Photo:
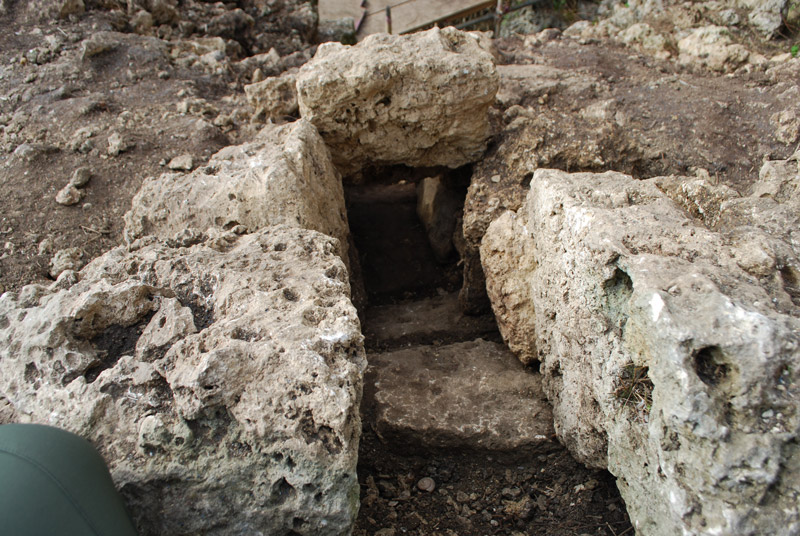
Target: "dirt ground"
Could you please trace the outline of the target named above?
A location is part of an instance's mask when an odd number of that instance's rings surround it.
[[[48,264],[55,251],[77,247],[83,264],[122,241],[123,216],[144,178],[170,170],[166,166],[176,156],[192,155],[194,168],[201,165],[218,149],[245,139],[255,131],[242,88],[250,79],[255,67],[240,60],[273,47],[282,54],[280,63],[268,66],[278,72],[313,56],[314,46],[297,35],[296,20],[286,14],[294,6],[281,3],[270,16],[260,17],[254,5],[249,9],[267,30],[253,37],[244,31],[239,40],[228,39],[226,28],[202,26],[201,21],[216,20],[235,10],[220,5],[189,2],[174,23],[163,24],[144,35],[133,33],[125,10],[97,9],[67,19],[35,20],[22,2],[14,2],[0,21],[0,164],[0,291],[17,289],[28,283],[52,280]],[[56,194],[67,185],[75,169],[88,166],[91,176],[78,203],[66,207],[54,201]],[[115,148],[108,145],[115,133],[121,141]],[[223,15],[213,16],[215,6]]]
[[[57,251],[74,247],[82,265],[122,241],[123,217],[144,178],[168,171],[171,159],[190,154],[196,168],[222,147],[245,141],[257,131],[242,90],[257,68],[269,76],[299,65],[312,56],[316,47],[301,3],[253,1],[230,3],[183,2],[178,17],[136,34],[130,14],[121,9],[95,9],[65,19],[35,18],[22,2],[6,2],[7,13],[0,21],[0,292],[52,281],[50,262]],[[585,86],[556,85],[553,91],[538,91],[534,79],[492,112],[496,135],[485,160],[474,167],[482,177],[509,176],[524,192],[526,174],[510,165],[509,152],[541,150],[543,164],[572,171],[613,169],[643,177],[664,174],[695,174],[701,169],[737,190],[746,191],[764,158],[787,158],[796,146],[776,139],[773,116],[797,104],[796,95],[785,89],[794,73],[768,75],[763,70],[723,77],[605,43],[558,42],[533,46],[515,36],[498,41],[500,63],[549,65],[595,81]],[[368,425],[361,442],[359,473],[363,501],[355,535],[597,535],[620,536],[634,533],[610,473],[580,466],[554,440],[552,449],[533,455],[460,451],[429,451],[381,440]],[[607,131],[579,132],[576,120],[588,103],[612,100],[614,114],[623,113],[625,121]],[[81,167],[89,167],[90,181],[79,189],[81,200],[66,207],[54,199]],[[425,284],[452,291],[455,284],[452,266]],[[246,61],[275,47],[280,61]],[[517,129],[507,127],[525,113],[531,120]],[[253,24],[229,15],[239,9],[251,17]],[[400,292],[411,284],[389,280],[372,285],[399,285]],[[398,188],[398,198],[413,197],[407,186]],[[421,297],[425,292],[411,288],[406,297]],[[405,215],[414,220],[410,204]]]
[[[618,536],[634,533],[613,478],[607,471],[591,470],[578,463],[555,441],[551,450],[534,455],[489,452],[408,450],[408,445],[388,445],[368,428],[362,437],[358,470],[362,496],[362,505],[354,536],[379,535],[473,536],[492,535],[564,536],[589,535]],[[433,491],[423,490],[427,479],[433,480]]]

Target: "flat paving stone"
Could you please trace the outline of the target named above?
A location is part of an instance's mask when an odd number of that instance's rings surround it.
[[[368,355],[369,364],[365,385],[364,413],[367,420],[374,419],[373,424],[378,434],[388,440],[406,441],[429,447],[457,447],[495,450],[548,449],[553,447],[554,435],[552,411],[543,394],[540,375],[526,369],[504,345],[479,339],[445,346],[421,346]]]
[[[480,316],[468,316],[461,313],[457,293],[453,293],[412,302],[372,307],[367,311],[364,332],[367,348],[395,348],[401,346],[438,343],[442,344],[470,340],[480,337],[486,338],[499,337],[496,322],[491,314]]]

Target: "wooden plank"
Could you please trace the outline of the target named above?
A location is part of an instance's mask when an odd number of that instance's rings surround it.
[[[390,5],[392,16],[392,33],[397,34],[411,32],[443,20],[466,16],[477,11],[494,6],[497,2],[490,0],[461,0],[455,2],[451,0],[367,0],[367,15],[359,31],[359,39],[369,34],[387,31],[385,8]]]
[[[324,21],[340,19],[349,17],[354,19],[355,23],[358,23],[365,11],[361,6],[363,0],[320,0],[318,4],[319,18]]]

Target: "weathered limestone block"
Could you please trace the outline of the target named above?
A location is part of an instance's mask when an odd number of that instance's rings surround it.
[[[739,3],[751,10],[748,16],[748,21],[752,27],[768,39],[776,37],[783,25],[791,3],[787,0],[739,0]]]
[[[34,285],[0,296],[0,422],[37,422],[62,427],[87,438],[101,451],[142,535],[349,534],[358,508],[359,490],[355,472],[360,425],[359,408],[365,359],[358,319],[350,300],[345,266],[335,254],[337,241],[318,232],[277,225],[243,237],[232,234],[189,247],[172,247],[153,238],[135,243],[130,252],[121,246],[92,262],[77,277],[61,278],[50,288]]]
[[[301,68],[297,81],[298,98],[301,116],[316,126],[331,149],[335,163],[346,176],[369,164],[405,164],[411,166],[439,166],[458,167],[478,159],[485,149],[490,130],[487,113],[499,85],[492,56],[485,48],[480,34],[462,32],[451,28],[435,29],[411,35],[374,34],[352,47],[334,43],[323,43],[312,60]]]
[[[170,239],[188,227],[203,232],[210,227],[238,232],[245,230],[253,231],[269,225],[284,224],[320,231],[339,240],[338,252],[348,264],[349,231],[340,176],[331,162],[330,153],[314,127],[309,122],[301,120],[284,126],[268,125],[253,142],[238,146],[226,147],[213,156],[208,165],[189,174],[168,173],[147,179],[133,200],[131,209],[125,216],[125,238],[129,242],[148,234]]]
[[[365,405],[374,407],[377,428],[383,437],[406,437],[410,435],[431,447],[459,447],[504,450],[532,450],[552,448],[552,414],[541,387],[541,375],[527,371],[502,344],[480,340],[442,346],[419,346],[370,355],[365,390]]]
[[[751,54],[744,45],[734,44],[729,31],[725,27],[715,26],[705,26],[691,31],[688,35],[678,41],[679,59],[680,63],[686,65],[696,65],[720,72],[731,72],[746,62]]]
[[[669,48],[669,42],[664,36],[658,33],[649,25],[645,23],[637,23],[632,25],[620,33],[618,37],[624,44],[636,46],[658,58],[665,59],[669,58],[672,54]]]
[[[246,85],[244,89],[249,103],[254,110],[253,117],[257,119],[283,119],[289,116],[294,116],[298,110],[296,87],[296,74],[289,72],[277,77],[270,77],[254,84]]]
[[[800,217],[800,174],[797,159],[766,164],[751,196],[743,197],[700,180],[668,177],[639,181],[618,173],[595,174],[537,170],[525,203],[517,213],[508,212],[491,224],[480,249],[490,296],[503,336],[523,361],[540,360],[545,390],[553,406],[556,433],[575,456],[589,465],[607,467],[615,476],[639,535],[704,534],[797,534],[800,528],[800,454],[798,450],[800,343],[797,230]]]
[[[478,249],[488,225],[507,210],[516,211],[522,205],[534,171],[540,168],[592,171],[614,170],[641,177],[705,172],[723,182],[742,190],[749,186],[749,174],[753,165],[760,165],[763,154],[788,155],[788,149],[779,142],[796,137],[798,125],[789,111],[795,109],[800,96],[795,80],[800,76],[800,60],[782,62],[766,72],[775,85],[770,90],[748,89],[742,99],[751,104],[735,115],[723,111],[736,104],[732,97],[710,107],[704,99],[710,94],[720,95],[708,83],[719,81],[705,72],[684,73],[686,84],[675,79],[672,90],[663,86],[648,93],[630,90],[630,80],[648,80],[654,89],[660,76],[652,67],[640,68],[614,47],[597,47],[597,58],[578,63],[573,70],[564,69],[552,58],[582,58],[581,48],[570,39],[559,39],[525,52],[532,65],[500,65],[497,69],[501,79],[497,100],[504,108],[502,127],[484,158],[475,164],[464,208],[463,223],[463,242],[457,244],[465,270],[460,300],[466,312],[474,313],[488,307]],[[709,143],[705,140],[715,132],[732,132],[748,137],[748,141],[740,144]],[[687,110],[686,115],[693,118],[696,129],[682,128],[670,120],[675,109]],[[598,65],[618,65],[626,73],[610,83],[602,74]],[[764,120],[764,109],[773,109],[776,101],[780,103],[769,121]],[[752,129],[739,128],[745,121]]]

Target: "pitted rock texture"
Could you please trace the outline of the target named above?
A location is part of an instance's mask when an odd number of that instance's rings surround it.
[[[571,39],[552,36],[540,44],[502,50],[506,56],[514,55],[515,64],[497,66],[501,81],[496,101],[504,109],[498,133],[484,159],[476,163],[466,199],[463,220],[463,242],[457,244],[464,266],[464,281],[460,297],[464,310],[474,314],[488,307],[478,249],[488,225],[507,210],[517,210],[522,205],[534,172],[540,168],[555,168],[570,171],[619,171],[638,177],[693,174],[710,178],[744,192],[766,153],[785,158],[795,149],[799,123],[794,112],[800,93],[792,80],[799,75],[800,59],[766,70],[767,83],[763,87],[733,86],[713,75],[677,71],[666,63],[640,56],[633,62],[629,50],[579,44]],[[731,131],[742,139],[741,143],[731,144],[725,141]],[[770,123],[764,120],[764,110],[769,110]],[[537,37],[543,41],[548,31]]]
[[[331,162],[330,153],[314,127],[309,122],[302,120],[282,126],[269,125],[251,142],[243,145],[226,147],[213,156],[208,165],[188,174],[169,173],[147,179],[133,200],[131,209],[125,216],[125,238],[130,242],[148,234],[170,239],[189,228],[204,233],[208,228],[241,231],[254,231],[269,225],[284,224],[318,231],[338,239],[337,253],[348,263],[349,230],[340,176]]]
[[[798,19],[796,5],[786,0],[725,0],[706,2],[685,2],[674,0],[632,0],[625,2],[602,0],[596,21],[578,20],[564,32],[583,41],[613,39],[659,58],[677,58],[681,64],[724,72],[740,70],[749,71],[762,68],[769,62],[783,62],[777,55],[770,59],[760,53],[774,53],[775,49],[765,46],[758,37],[775,40],[788,37],[793,33]]]
[[[797,447],[800,355],[797,229],[800,204],[798,158],[766,163],[750,197],[699,179],[667,177],[638,181],[617,172],[598,174],[537,170],[525,203],[517,213],[508,212],[491,224],[480,249],[489,292],[502,334],[523,361],[540,360],[545,390],[553,405],[556,433],[577,458],[588,464],[607,468],[614,474],[637,533],[645,535],[703,534],[797,534],[800,529],[800,454]]]
[[[50,288],[34,285],[0,296],[0,422],[36,422],[58,426],[88,438],[101,451],[142,535],[322,534],[338,535],[350,532],[358,507],[359,490],[355,472],[360,424],[358,411],[366,362],[357,314],[350,301],[346,268],[336,253],[336,241],[317,232],[277,225],[243,237],[230,234],[189,247],[173,247],[151,238],[134,243],[131,252],[120,246],[94,261],[79,273],[67,270]]]
[[[352,47],[334,43],[323,43],[312,60],[301,68],[297,80],[298,99],[301,116],[315,125],[331,149],[334,161],[346,176],[370,164],[380,165],[403,164],[416,167],[429,166],[458,167],[476,160],[483,154],[490,133],[488,111],[497,90],[498,82],[493,59],[481,34],[461,32],[452,28],[436,29],[410,35],[374,34]]]
[[[541,387],[541,375],[527,371],[502,344],[478,339],[473,341],[440,346],[417,346],[370,355],[365,388],[365,406],[374,412],[377,431],[384,437],[393,439],[413,437],[427,447],[453,447],[498,450],[534,450],[552,448],[552,414]]]
[[[298,106],[296,88],[296,73],[288,72],[278,77],[271,77],[244,87],[248,102],[254,111],[253,118],[259,120],[284,120],[288,117],[295,116],[298,112]]]

